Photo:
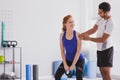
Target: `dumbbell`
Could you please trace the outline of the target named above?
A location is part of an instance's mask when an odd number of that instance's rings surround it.
[[[74,71],[69,70],[64,73],[66,74],[68,78],[71,78],[73,76],[74,72]]]

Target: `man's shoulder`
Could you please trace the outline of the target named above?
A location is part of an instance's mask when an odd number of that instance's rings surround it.
[[[113,21],[111,17],[108,21],[108,25],[113,25]]]

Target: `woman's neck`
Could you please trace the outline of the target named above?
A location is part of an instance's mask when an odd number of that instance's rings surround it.
[[[73,30],[67,30],[66,33],[70,35],[73,34]]]

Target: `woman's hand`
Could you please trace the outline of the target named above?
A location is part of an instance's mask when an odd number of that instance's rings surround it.
[[[64,66],[65,71],[68,71],[69,70],[69,66],[67,64],[65,65]]]
[[[72,71],[74,70],[74,65],[71,65],[69,70]]]

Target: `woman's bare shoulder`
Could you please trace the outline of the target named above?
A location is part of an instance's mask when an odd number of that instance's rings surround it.
[[[62,38],[62,37],[64,33],[65,32],[61,32],[60,34],[60,38]]]
[[[76,31],[76,36],[79,36],[80,34],[80,32]]]

